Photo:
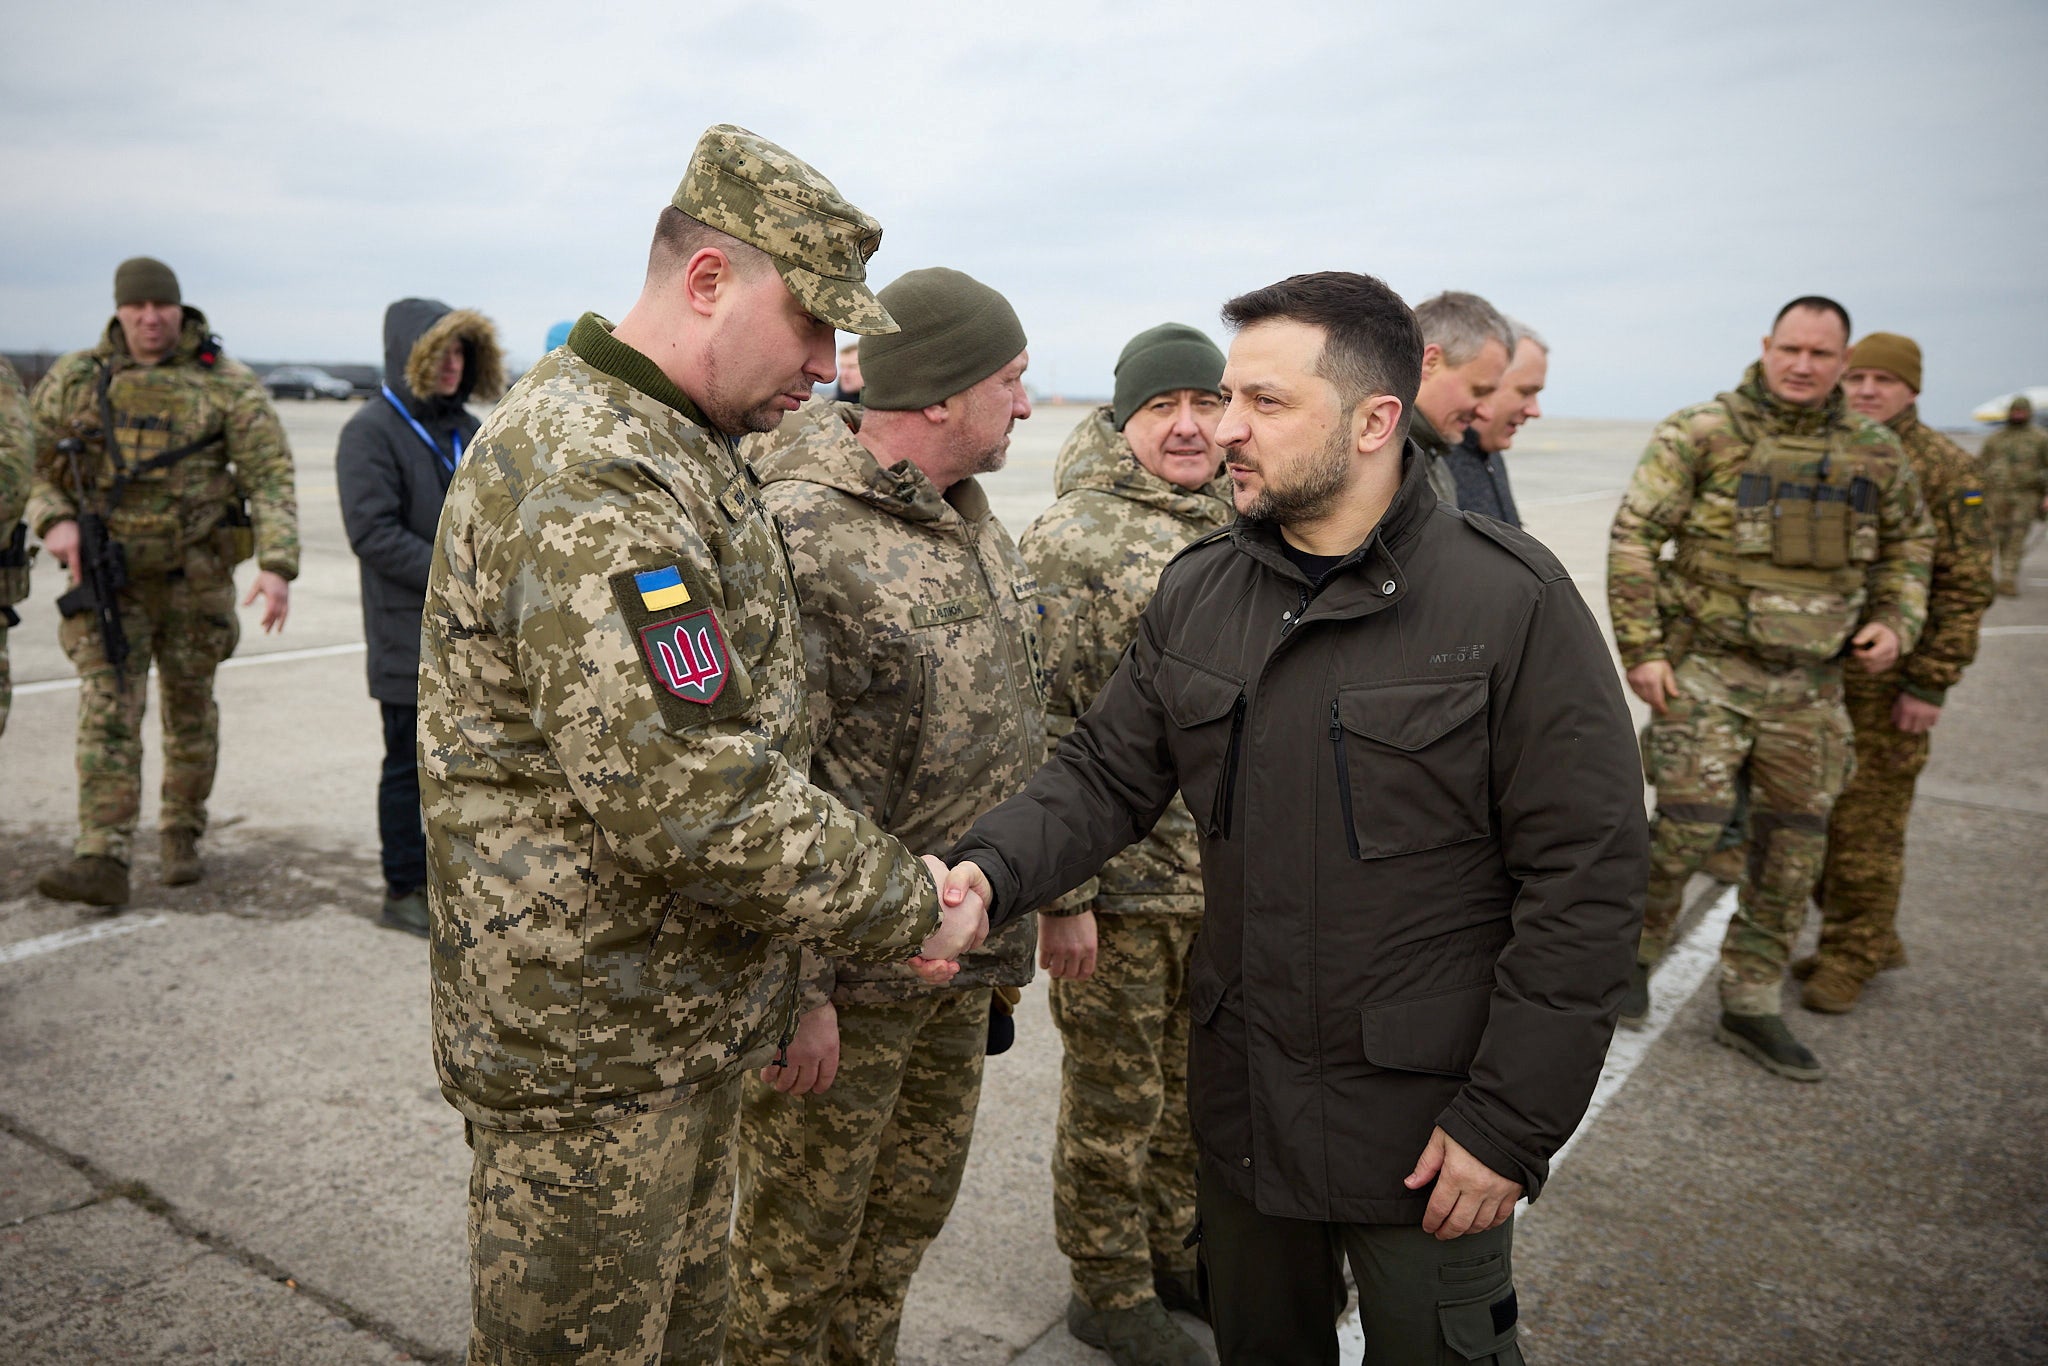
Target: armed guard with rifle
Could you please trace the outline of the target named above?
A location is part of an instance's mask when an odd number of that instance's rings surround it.
[[[259,565],[243,605],[264,597],[263,630],[283,627],[299,556],[293,462],[281,424],[255,374],[223,354],[202,313],[183,304],[175,273],[152,258],[132,258],[115,271],[115,314],[98,346],[61,357],[34,392],[35,460],[26,520],[74,585],[61,599],[60,639],[81,680],[76,749],[80,826],[72,859],[43,873],[36,886],[47,896],[111,908],[129,901],[131,849],[141,798],[141,732],[149,669],[156,666],[164,737],[160,876],[166,884],[190,883],[204,872],[197,853],[217,762],[219,717],[213,694],[213,672],[239,641],[233,568],[253,554]]]

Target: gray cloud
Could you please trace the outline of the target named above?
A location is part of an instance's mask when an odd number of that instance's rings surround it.
[[[722,119],[753,126],[815,161],[888,227],[877,276],[939,262],[969,270],[1010,293],[1032,336],[1035,374],[1069,392],[1103,392],[1123,339],[1165,317],[1210,328],[1225,296],[1299,270],[1341,267],[1376,272],[1413,300],[1445,286],[1480,290],[1554,340],[1553,411],[1650,417],[1731,384],[1781,300],[1811,290],[1842,297],[1862,328],[1908,331],[1928,350],[1928,415],[1957,421],[1980,396],[2048,379],[2048,273],[2040,226],[2048,217],[2048,99],[2038,72],[2048,15],[2030,3],[1653,6],[1610,4],[1381,6],[1195,3],[1048,4],[980,14],[934,5],[618,4],[569,15],[556,6],[326,6],[315,12],[206,2],[150,12],[106,3],[12,8],[1,68],[0,345],[84,345],[105,316],[112,263],[138,251],[169,258],[234,351],[263,357],[373,357],[384,303],[417,292],[485,308],[529,358],[553,320],[630,303],[648,231],[700,129]]]

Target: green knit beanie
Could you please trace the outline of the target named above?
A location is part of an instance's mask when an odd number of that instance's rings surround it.
[[[159,260],[147,257],[136,257],[124,261],[117,267],[114,283],[115,303],[120,306],[151,302],[178,304],[182,302],[178,280],[171,268]]]
[[[1138,334],[1124,347],[1114,369],[1113,421],[1119,432],[1140,407],[1157,395],[1187,388],[1218,394],[1225,360],[1221,351],[1204,333],[1188,325],[1167,322]]]
[[[1000,370],[1026,349],[1026,337],[1012,306],[1001,294],[958,270],[930,268],[905,273],[876,296],[901,329],[893,333],[860,337],[859,362],[864,381],[862,405],[875,410],[915,410],[941,403]]]

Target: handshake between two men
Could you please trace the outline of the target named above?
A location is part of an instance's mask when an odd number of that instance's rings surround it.
[[[926,983],[939,986],[951,980],[960,971],[959,956],[981,946],[989,932],[989,913],[992,896],[989,882],[978,866],[968,862],[951,869],[940,859],[929,854],[922,857],[931,873],[940,900],[941,926],[921,944],[920,953],[910,960],[912,967]]]

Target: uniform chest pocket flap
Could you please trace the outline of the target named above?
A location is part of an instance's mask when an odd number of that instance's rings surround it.
[[[1486,723],[1487,683],[1484,674],[1341,688],[1333,704],[1330,729],[1338,792],[1353,858],[1370,859],[1413,853],[1484,836],[1489,831],[1490,745]]]
[[[1163,710],[1176,729],[1171,744],[1186,806],[1209,838],[1229,838],[1246,709],[1243,681],[1170,653],[1163,655],[1158,674],[1158,692]]]

